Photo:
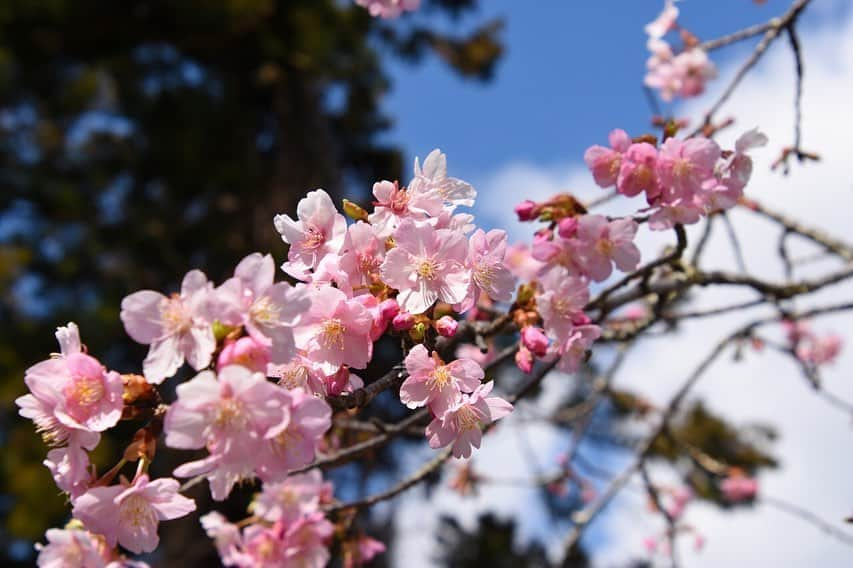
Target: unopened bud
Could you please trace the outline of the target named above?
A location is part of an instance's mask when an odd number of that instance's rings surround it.
[[[368,221],[368,212],[357,204],[347,199],[343,199],[343,208],[344,212],[347,216],[355,221]]]
[[[434,322],[434,327],[438,333],[440,335],[444,337],[451,337],[455,335],[458,327],[458,321],[449,316],[443,316]]]

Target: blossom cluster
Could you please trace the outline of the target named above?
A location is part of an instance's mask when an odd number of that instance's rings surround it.
[[[404,12],[418,10],[421,0],[355,0],[356,4],[367,9],[371,16],[387,19],[397,18]]]
[[[817,367],[835,361],[841,351],[842,345],[842,340],[840,336],[834,333],[819,335],[813,331],[808,321],[800,320],[784,320],[782,323],[789,346],[799,360],[807,364]]]
[[[651,54],[646,64],[647,72],[644,82],[646,86],[658,90],[665,101],[670,101],[677,96],[688,98],[704,93],[706,82],[717,77],[716,67],[709,58],[706,51],[699,46],[694,36],[682,28],[680,29],[684,48],[677,53],[664,38],[670,31],[679,29],[677,22],[679,10],[675,5],[675,0],[665,0],[664,8],[657,18],[644,28],[648,36],[647,47]]]
[[[616,187],[617,192],[630,198],[644,193],[650,213],[649,225],[652,230],[663,230],[671,228],[676,224],[694,224],[705,215],[732,208],[743,195],[743,191],[752,173],[752,160],[748,154],[749,150],[766,144],[768,138],[756,130],[747,131],[737,140],[733,151],[723,151],[715,141],[699,136],[683,139],[669,137],[658,146],[654,137],[643,137],[632,140],[625,131],[617,129],[610,133],[610,148],[594,145],[585,152],[584,158],[597,184],[603,188]]]
[[[323,480],[319,470],[311,470],[305,473],[294,475],[275,483],[265,483],[262,492],[256,495],[249,507],[250,517],[238,525],[230,522],[219,512],[213,511],[203,516],[200,521],[207,534],[214,542],[224,565],[251,568],[258,566],[300,566],[320,568],[328,563],[330,556],[328,544],[336,527],[326,519],[321,507],[332,503],[332,484]],[[383,544],[363,536],[354,542],[355,556],[348,565],[355,566],[369,561],[377,554],[386,550]]]

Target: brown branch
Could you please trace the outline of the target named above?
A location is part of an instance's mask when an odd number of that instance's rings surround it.
[[[707,128],[711,126],[714,114],[726,103],[742,80],[758,62],[772,43],[776,40],[783,29],[793,24],[811,0],[796,0],[785,14],[769,22],[762,38],[750,56],[738,70],[732,80],[717,100],[706,113],[702,125],[689,135],[692,137],[700,134]]]

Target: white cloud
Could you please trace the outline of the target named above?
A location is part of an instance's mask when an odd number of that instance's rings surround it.
[[[849,101],[853,90],[853,19],[848,18],[801,29],[805,67],[803,110],[803,146],[821,154],[821,163],[793,164],[788,178],[769,171],[769,165],[793,137],[793,63],[788,43],[780,39],[719,115],[738,117],[742,123],[719,137],[729,145],[737,134],[757,124],[770,138],[771,146],[755,153],[756,169],[748,194],[811,225],[853,242],[853,168],[849,139],[853,124]],[[726,358],[713,367],[694,393],[735,423],[765,422],[776,426],[781,437],[773,448],[783,467],[761,477],[762,492],[798,503],[844,528],[840,521],[853,511],[853,485],[849,481],[853,464],[851,419],[815,396],[790,362],[771,352],[749,354],[741,364]],[[687,520],[701,528],[708,540],[703,552],[694,553],[686,539],[681,547],[687,566],[849,566],[850,549],[803,522],[765,506],[728,514],[701,504],[688,509]],[[549,521],[523,490],[499,486],[485,490],[477,500],[464,502],[446,489],[439,489],[426,507],[417,492],[403,498],[396,521],[401,533],[396,565],[430,565],[428,551],[434,546],[432,530],[439,512],[452,511],[470,525],[479,511],[491,508],[521,521],[524,535],[539,532]],[[620,384],[641,390],[657,402],[665,403],[710,346],[751,316],[753,312],[691,322],[680,336],[646,341],[632,360],[632,372],[621,374]],[[479,186],[481,191],[479,215],[490,225],[512,224],[511,206],[525,197],[540,199],[559,191],[571,190],[582,196],[597,192],[581,162],[558,166],[510,165]],[[594,549],[599,566],[620,565],[629,557],[642,555],[641,539],[651,532],[651,521],[642,499],[628,493],[619,498],[595,528],[596,543],[605,538],[609,546]],[[784,277],[776,252],[777,229],[748,212],[737,211],[732,215],[750,270],[768,278]],[[508,426],[487,439],[476,462],[509,477],[529,475],[528,466]],[[853,402],[853,334],[847,332],[851,319],[837,316],[820,320],[817,329],[846,332],[848,345],[838,363],[823,374],[827,389]],[[709,267],[735,268],[730,244],[719,223],[705,258]],[[748,293],[729,289],[702,291],[695,305],[709,307],[750,297]],[[800,308],[853,298],[853,285],[836,286],[799,303]],[[526,435],[544,463],[558,441],[552,433],[540,428]],[[731,53],[714,88],[720,90],[744,56]],[[698,118],[715,95],[713,91],[684,109],[684,114]],[[671,236],[642,237],[642,249],[651,253]],[[559,391],[565,377],[555,376],[545,383]],[[799,275],[807,276],[827,265],[817,265]],[[526,236],[526,230],[515,225],[514,235]]]

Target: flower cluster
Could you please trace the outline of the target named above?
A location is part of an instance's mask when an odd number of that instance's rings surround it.
[[[802,320],[784,320],[783,325],[790,348],[795,354],[798,359],[804,363],[817,367],[834,361],[840,353],[842,348],[842,340],[839,335],[832,333],[824,335],[818,335],[813,332],[809,323]]]
[[[431,448],[440,448],[452,444],[452,454],[459,459],[471,457],[472,448],[480,448],[483,427],[511,413],[513,406],[502,398],[486,396],[492,391],[493,383],[480,384],[485,375],[480,365],[471,359],[461,358],[446,365],[434,351],[430,354],[422,344],[411,349],[405,360],[408,377],[400,388],[400,400],[410,408],[429,406],[433,419],[426,431]]]
[[[335,528],[325,517],[321,510],[321,506],[332,502],[332,484],[324,481],[318,469],[306,473],[292,476],[279,482],[264,484],[263,491],[256,495],[249,508],[252,516],[238,526],[230,522],[220,513],[214,511],[202,517],[201,522],[208,536],[212,538],[224,565],[249,568],[257,566],[300,566],[322,568],[329,560],[328,544]]]
[[[675,52],[672,47],[663,37],[669,32],[679,28],[677,22],[679,12],[674,0],[665,0],[664,9],[656,19],[644,28],[648,36],[647,46],[651,54],[647,62],[646,86],[659,90],[661,97],[667,102],[678,96],[686,98],[702,94],[705,89],[705,83],[717,76],[716,68],[706,53],[699,45],[694,36],[682,28],[681,31],[684,47],[680,52]]]
[[[614,187],[622,195],[632,197],[644,192],[650,213],[649,224],[652,230],[670,229],[676,224],[692,224],[698,222],[701,217],[717,211],[730,209],[739,201],[752,172],[752,161],[748,154],[749,149],[765,145],[767,138],[756,130],[748,131],[737,140],[734,151],[723,151],[716,142],[703,136],[684,139],[668,138],[658,148],[653,137],[643,137],[633,140],[621,129],[610,133],[610,148],[592,146],[586,152],[584,158],[594,177],[596,184],[603,188]]]
[[[419,8],[421,0],[355,0],[356,4],[365,8],[369,11],[370,15],[374,17],[379,17],[387,19],[398,18],[404,11],[413,11]]]

